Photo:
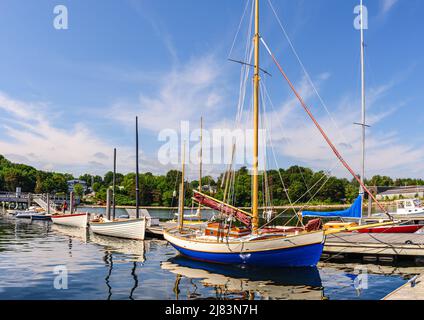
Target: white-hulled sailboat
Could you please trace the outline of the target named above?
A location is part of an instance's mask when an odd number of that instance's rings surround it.
[[[260,68],[259,63],[259,46],[261,41],[305,110],[337,157],[351,174],[355,177],[366,192],[373,196],[342,157],[316,120],[295,88],[288,78],[265,42],[260,36],[259,29],[259,0],[255,0],[254,70],[253,106],[254,132],[253,143],[252,212],[249,213],[199,192],[195,191],[193,199],[206,207],[216,210],[223,216],[238,220],[244,227],[235,227],[222,223],[211,223],[203,230],[184,228],[182,219],[179,227],[170,229],[164,231],[164,237],[171,245],[183,255],[189,258],[214,263],[240,265],[249,265],[271,267],[305,267],[316,266],[322,254],[326,233],[322,228],[320,220],[312,220],[305,226],[293,227],[270,228],[263,226],[259,226],[258,203],[259,188],[258,183],[259,99]],[[331,230],[332,233],[345,231],[349,228],[342,228],[337,230]]]
[[[361,182],[365,184],[365,161],[366,147],[365,143],[366,139],[366,129],[368,126],[366,123],[366,112],[365,67],[365,50],[364,21],[363,0],[360,0],[360,40],[361,44],[360,48],[361,64],[361,123],[355,123],[361,127],[361,133],[362,137],[361,142]],[[350,219],[356,219],[359,223],[354,222],[340,223],[335,223],[331,222],[324,225],[324,229],[344,226],[358,226],[364,217],[363,203],[364,199],[364,189],[361,185],[359,192],[359,195],[352,207],[346,210],[334,212],[315,212],[305,211],[301,213],[305,217],[320,217]],[[423,225],[407,222],[406,224],[397,225],[381,226],[361,229],[356,232],[363,233],[414,233],[423,227]]]
[[[115,219],[115,214],[116,210],[115,201],[116,175],[116,149],[114,149],[114,161],[113,184],[113,216],[111,220],[109,216],[108,219],[101,218],[97,221],[93,221],[89,224],[93,233],[108,236],[127,239],[144,240],[145,237],[146,221],[145,217],[140,218],[139,211],[139,176],[138,145],[138,117],[136,117],[136,218],[124,219]]]

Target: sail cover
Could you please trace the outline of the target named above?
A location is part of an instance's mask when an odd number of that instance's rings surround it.
[[[234,207],[228,204],[222,202],[218,200],[194,190],[193,200],[194,200],[202,205],[230,216],[233,216],[248,227],[252,226],[251,225],[251,221],[250,214],[240,209]]]
[[[361,194],[355,201],[352,206],[348,209],[342,211],[324,212],[318,212],[304,211],[301,216],[308,217],[319,217],[338,218],[336,217],[342,218],[346,218],[361,219],[362,215],[362,203],[363,195]]]

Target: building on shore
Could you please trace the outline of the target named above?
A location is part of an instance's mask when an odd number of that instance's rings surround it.
[[[67,182],[68,188],[68,192],[73,192],[74,190],[75,185],[79,184],[83,187],[84,193],[86,192],[88,188],[87,185],[86,181],[80,180],[70,180],[68,181]]]
[[[399,187],[391,188],[377,194],[377,200],[394,200],[402,198],[423,198],[424,196],[424,186],[407,186],[403,187]]]

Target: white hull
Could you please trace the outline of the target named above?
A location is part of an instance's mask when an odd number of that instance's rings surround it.
[[[86,214],[63,215],[56,215],[51,217],[52,220],[54,224],[82,228],[86,228],[88,223],[88,213],[84,213]]]
[[[17,211],[15,215],[16,218],[25,219],[29,219],[34,215],[39,215],[40,213],[33,211]]]
[[[93,233],[108,236],[127,239],[142,240],[145,238],[146,221],[143,217],[143,219],[133,219],[122,221],[96,223],[92,222],[90,226]]]
[[[173,229],[164,231],[164,238],[171,243],[179,247],[193,251],[215,253],[233,253],[237,252],[241,253],[260,252],[294,248],[299,247],[316,244],[320,244],[324,242],[325,238],[323,231],[314,232],[290,236],[284,237],[280,237],[258,240],[247,237],[237,239],[235,238],[228,241],[221,242],[217,242],[215,237],[197,237],[193,239],[187,239],[178,235],[177,229]]]

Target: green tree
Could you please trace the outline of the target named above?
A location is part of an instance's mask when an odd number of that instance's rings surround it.
[[[77,197],[81,199],[83,197],[84,193],[84,187],[80,184],[75,184],[73,189],[74,193]]]

